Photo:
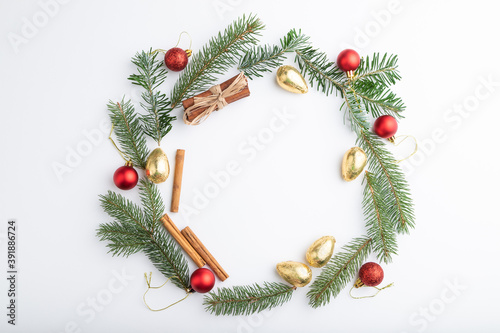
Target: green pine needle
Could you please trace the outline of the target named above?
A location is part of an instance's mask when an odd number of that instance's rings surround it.
[[[254,45],[258,42],[257,37],[264,28],[264,26],[258,18],[254,15],[240,17],[226,28],[224,32],[219,32],[217,36],[211,38],[209,42],[198,52],[192,56],[189,63],[178,79],[172,91],[170,99],[172,104],[172,109],[180,104],[182,100],[193,96],[197,93],[205,91],[217,82],[217,75],[222,75],[238,62],[237,60]]]
[[[147,113],[141,117],[142,125],[143,123],[144,133],[153,139],[159,144],[161,140],[172,128],[172,123],[177,117],[169,115],[172,110],[169,100],[166,95],[162,93],[158,90],[160,85],[164,82],[167,76],[167,72],[162,60],[157,59],[158,53],[152,52],[151,49],[147,52],[143,51],[137,54],[132,58],[132,62],[137,68],[138,74],[132,74],[129,78],[133,84],[143,87],[146,90],[142,94],[143,103],[140,104]]]
[[[368,235],[372,240],[372,246],[374,251],[377,255],[378,260],[387,263],[392,262],[392,255],[397,255],[397,245],[395,229],[391,222],[387,213],[387,206],[382,195],[383,191],[381,187],[381,183],[371,172],[365,172],[365,187],[363,195],[363,211],[365,218]]]
[[[302,34],[300,29],[298,33],[295,29],[291,29],[280,41],[280,45],[268,46],[270,45],[258,46],[254,47],[247,52],[240,60],[238,68],[240,71],[244,71],[245,75],[251,79],[254,77],[262,77],[262,73],[269,72],[282,65],[286,57],[285,53],[293,52],[307,46],[309,38]]]
[[[114,221],[99,226],[97,233],[99,239],[108,243],[109,252],[114,256],[128,256],[135,253],[142,252],[148,257],[159,271],[167,278],[174,276],[178,277],[171,280],[173,284],[187,291],[190,289],[188,263],[181,249],[172,237],[167,233],[159,219],[164,213],[164,205],[157,187],[146,179],[141,179],[139,186],[139,192],[144,209],[135,204],[121,195],[110,191],[105,195],[100,196],[101,205],[105,211]]]
[[[315,308],[325,305],[330,302],[331,297],[335,298],[346,285],[355,277],[363,263],[371,251],[372,243],[372,238],[363,237],[361,238],[356,238],[342,248],[330,261],[323,269],[320,274],[311,285],[307,295],[309,299],[309,305]]]
[[[220,288],[215,292],[210,292],[204,299],[204,304],[207,312],[217,315],[248,315],[260,312],[266,309],[271,309],[275,307],[280,306],[291,300],[292,292],[297,288],[283,283],[271,282],[264,282],[263,285],[256,284],[248,286],[236,286],[229,288],[226,287]]]

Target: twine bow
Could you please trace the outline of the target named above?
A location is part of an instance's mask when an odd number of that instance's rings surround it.
[[[239,92],[245,88],[247,84],[247,82],[243,72],[241,72],[231,84],[224,90],[221,89],[220,85],[215,85],[208,90],[213,94],[205,97],[194,97],[194,104],[186,109],[183,118],[185,124],[192,125],[198,125],[206,119],[213,111],[220,110],[228,104],[226,98]],[[206,109],[190,121],[189,118],[192,114],[201,109]]]

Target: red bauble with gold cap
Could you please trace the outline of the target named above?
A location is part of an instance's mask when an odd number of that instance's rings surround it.
[[[378,285],[383,281],[384,277],[384,272],[381,266],[374,262],[367,262],[360,268],[359,275],[359,279],[363,285],[367,286],[374,287]]]
[[[119,168],[114,172],[113,180],[116,186],[120,189],[125,190],[129,190],[133,188],[137,185],[139,178],[137,171],[133,167],[131,162],[127,162],[126,165]]]
[[[164,60],[167,67],[168,68],[173,71],[180,71],[184,69],[187,65],[188,63],[188,58],[190,54],[187,51],[177,47],[175,47],[170,49],[166,52]]]
[[[204,268],[200,268],[195,270],[191,276],[190,282],[192,289],[199,293],[206,293],[210,291],[214,287],[215,283],[215,277],[212,271],[208,269]]]
[[[375,134],[382,138],[386,138],[391,139],[396,133],[398,129],[398,125],[397,120],[393,117],[389,115],[384,115],[376,119],[373,128],[373,130]]]
[[[359,67],[360,63],[360,57],[358,53],[354,50],[350,49],[345,49],[347,50],[344,50],[338,55],[337,60],[337,65],[342,71],[347,72],[353,71],[357,69]]]

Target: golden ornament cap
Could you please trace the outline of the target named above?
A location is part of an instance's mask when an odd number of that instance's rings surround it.
[[[323,236],[315,241],[308,249],[306,253],[306,259],[310,266],[318,268],[325,266],[331,258],[333,254],[336,241],[333,236]]]
[[[147,158],[145,170],[147,178],[152,182],[156,184],[162,183],[166,181],[169,175],[170,169],[169,162],[166,153],[159,147],[152,151],[148,158]]]
[[[357,178],[361,174],[367,163],[367,156],[365,152],[361,148],[357,147],[353,147],[347,151],[344,155],[342,163],[342,178],[347,181],[351,181]]]
[[[286,90],[290,92],[299,94],[303,94],[308,92],[308,87],[306,81],[298,70],[292,66],[285,65],[278,68],[276,76],[277,82],[279,86]]]
[[[311,281],[312,277],[312,272],[310,268],[306,265],[302,263],[298,262],[290,261],[286,261],[277,264],[276,267],[278,274],[287,282],[291,284],[296,287],[302,287],[306,285]]]

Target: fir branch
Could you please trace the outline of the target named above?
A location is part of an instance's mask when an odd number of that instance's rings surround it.
[[[164,228],[157,217],[163,215],[164,205],[157,187],[143,178],[138,186],[145,213],[141,208],[122,196],[111,191],[106,195],[100,195],[101,205],[106,213],[115,220],[111,223],[101,224],[97,231],[98,238],[102,241],[106,241],[110,253],[114,256],[122,255],[127,256],[139,252],[145,253],[159,271],[166,277],[176,276],[178,278],[171,280],[173,284],[187,291],[190,289],[188,264],[186,258],[177,244]]]
[[[209,42],[197,53],[193,56],[177,81],[172,91],[170,99],[174,109],[184,99],[191,97],[199,92],[205,91],[217,81],[216,75],[220,75],[224,73],[232,66],[236,64],[237,59],[239,59],[243,53],[248,51],[251,46],[256,44],[257,38],[264,26],[255,15],[241,17],[228,26],[223,33],[219,32],[217,36],[211,38]]]
[[[368,80],[378,85],[376,86],[384,86],[384,87],[395,84],[401,77],[399,74],[396,55],[391,55],[385,54],[381,59],[379,54],[375,53],[372,58],[372,60],[367,56],[365,61],[362,57],[359,67],[355,70],[352,82],[354,83],[360,80]]]
[[[320,51],[311,47],[307,47],[296,51],[296,56],[295,60],[298,64],[301,72],[304,76],[308,75],[311,88],[316,83],[316,89],[328,95],[334,92],[342,94],[346,83],[346,78],[345,73],[338,68],[333,62],[329,61],[326,53]]]
[[[375,135],[368,131],[361,131],[358,137],[357,144],[367,153],[369,169],[376,177],[380,183],[381,195],[387,207],[387,215],[389,219],[395,226],[398,233],[408,233],[410,228],[414,228],[414,219],[413,204],[410,195],[409,186],[401,169],[398,164],[394,163],[394,157],[385,147],[383,143]]]
[[[345,102],[341,106],[341,110],[344,109],[344,123],[346,116],[349,120],[351,125],[351,129],[359,136],[361,132],[368,130],[369,124],[366,115],[366,111],[365,106],[360,100],[357,95],[355,91],[351,89],[346,89],[342,88],[342,94]]]
[[[126,102],[122,99],[121,103],[109,101],[107,106],[112,124],[114,125],[114,131],[122,152],[130,158],[135,166],[139,167],[144,169],[147,157],[149,155],[149,151],[146,145],[146,140],[143,134],[143,129],[138,117],[130,100],[126,101]]]
[[[397,255],[397,247],[395,231],[387,215],[387,209],[386,204],[382,195],[381,183],[375,177],[371,172],[365,172],[365,186],[363,196],[363,211],[365,218],[368,235],[372,240],[372,246],[377,255],[378,260],[387,263],[392,261],[392,255]]]
[[[143,51],[137,54],[132,58],[132,62],[137,68],[138,74],[131,74],[128,79],[134,84],[142,87],[146,90],[142,94],[143,103],[141,103],[142,108],[147,111],[147,114],[142,115],[141,119],[145,134],[149,136],[156,141],[159,145],[162,138],[171,130],[172,126],[171,122],[175,120],[176,116],[170,116],[171,109],[169,100],[166,95],[162,93],[158,90],[159,86],[164,82],[167,76],[167,72],[164,67],[163,61],[157,59],[158,53],[153,52],[151,49],[147,52]]]
[[[362,101],[367,111],[371,113],[374,118],[377,118],[383,115],[389,114],[397,118],[404,118],[401,113],[405,108],[401,98],[397,97],[389,88],[381,86],[369,81],[359,81],[354,85],[352,87],[356,94]]]
[[[372,238],[362,237],[364,238],[356,238],[342,248],[330,261],[323,269],[320,274],[311,285],[307,295],[309,298],[309,304],[314,308],[325,305],[330,302],[331,296],[336,297],[345,286],[354,278],[363,262],[371,252]]]
[[[140,191],[139,193],[144,212],[147,220],[150,221],[153,225],[157,223],[163,215],[165,210],[165,207],[159,191],[156,186],[145,178],[141,178],[139,182],[139,187]]]
[[[210,292],[204,299],[204,304],[206,307],[206,311],[216,315],[248,315],[260,312],[266,309],[271,309],[290,301],[292,294],[296,287],[276,282],[264,282],[262,286],[257,284],[246,286],[235,286],[231,288],[220,288],[215,292]]]
[[[262,77],[262,73],[269,72],[278,67],[281,66],[286,58],[285,53],[295,52],[296,51],[307,46],[309,37],[302,34],[300,29],[298,33],[295,29],[291,29],[280,41],[280,46],[276,45],[272,46],[267,45],[254,47],[247,52],[240,60],[238,68],[240,71],[244,71],[245,75],[251,79],[254,77]]]

